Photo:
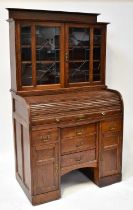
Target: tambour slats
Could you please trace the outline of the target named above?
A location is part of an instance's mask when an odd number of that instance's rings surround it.
[[[55,96],[53,95],[39,96],[35,96],[37,97],[36,104],[33,96],[31,100],[31,97],[26,97],[27,104],[28,102],[30,106],[30,112],[32,121],[36,121],[43,120],[51,119],[59,117],[72,116],[78,115],[82,113],[93,114],[105,111],[107,112],[110,111],[116,111],[116,110],[120,111],[122,107],[121,106],[121,100],[118,94],[110,91],[105,90],[103,91],[94,91],[90,93],[88,92],[65,94],[59,94]]]

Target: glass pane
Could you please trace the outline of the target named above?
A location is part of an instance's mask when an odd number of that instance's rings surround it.
[[[94,29],[94,44],[93,59],[93,81],[100,81],[101,79],[101,39],[102,35],[101,33],[101,29]]]
[[[22,85],[25,86],[32,85],[32,65],[29,63],[23,63],[22,66]]]
[[[86,28],[70,28],[69,31],[69,70],[69,81],[70,83],[81,82],[88,82],[89,80],[89,65],[90,47],[90,38],[89,40],[90,34],[90,30]]]
[[[70,84],[72,81],[73,83],[77,82],[81,82],[88,81],[89,75],[88,67],[89,63],[87,62],[81,62],[73,63],[75,62],[70,62],[69,65],[70,72],[69,75],[69,80]]]
[[[59,63],[54,63],[54,62],[52,63],[46,63],[48,64],[42,63],[38,63],[36,67],[37,71],[37,83],[38,85],[45,84],[55,84],[60,82],[59,67]]]
[[[36,67],[37,75],[37,83],[38,85],[45,84],[56,84],[60,82],[60,42],[59,40],[60,32],[59,28],[55,27],[49,27],[41,26],[37,26],[36,29],[36,55],[37,69]]]
[[[22,86],[25,86],[32,85],[32,70],[31,53],[31,27],[26,25],[22,25],[21,28],[21,63],[22,61],[21,68],[22,73],[21,71],[22,82]]]
[[[24,61],[31,61],[31,48],[29,47],[23,47],[22,45],[21,54],[21,60]]]
[[[21,45],[30,45],[31,43],[31,27],[26,25],[22,25],[24,26],[21,26]]]

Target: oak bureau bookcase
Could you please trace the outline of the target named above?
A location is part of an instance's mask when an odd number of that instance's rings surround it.
[[[114,90],[108,89],[105,83],[106,38],[106,33],[107,23],[97,22],[97,18],[98,14],[39,10],[13,9],[9,9],[10,48],[11,60],[11,88],[13,108],[14,139],[15,145],[16,173],[16,177],[21,186],[30,200],[34,205],[57,199],[61,196],[60,191],[60,184],[61,176],[73,170],[78,169],[85,174],[97,185],[101,187],[117,182],[121,180],[122,156],[123,116],[123,103],[120,93]]]

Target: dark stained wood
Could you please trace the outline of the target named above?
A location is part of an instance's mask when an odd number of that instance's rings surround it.
[[[88,136],[92,135],[96,133],[96,126],[95,124],[91,124],[89,125],[78,126],[74,127],[76,126],[72,127],[67,127],[63,129],[62,128],[61,135],[61,139],[66,139],[75,137],[76,138],[80,136],[80,137],[83,136]]]
[[[56,128],[52,128],[52,129],[41,130],[41,133],[40,130],[32,132],[32,144],[33,146],[42,145],[45,143],[49,143],[50,144],[56,141],[58,141],[58,134],[59,136],[58,131]]]
[[[72,153],[74,154],[63,155],[61,159],[61,168],[64,169],[64,167],[73,166],[77,165],[77,168],[79,168],[78,165],[83,163],[90,162],[94,161],[96,158],[95,154],[95,150],[93,149],[91,150],[87,150],[87,151]]]
[[[43,194],[33,195],[30,193],[29,193],[28,189],[27,189],[22,181],[16,173],[16,178],[20,185],[30,201],[31,201],[32,204],[35,205],[41,204],[45,202],[48,202],[54,200],[59,199],[61,195],[60,192],[60,190],[56,190],[49,192]]]
[[[121,119],[117,118],[119,119],[111,120],[103,121],[101,125],[101,128],[102,132],[106,132],[109,131],[107,132],[112,131],[120,131],[122,128]]]
[[[17,121],[16,124],[16,140],[17,138],[16,146],[17,156],[16,154],[17,158],[17,171],[16,171],[21,179],[23,179],[23,171],[22,164],[23,166],[22,157],[23,159],[22,154],[22,145],[21,140],[22,142],[21,137],[21,126]]]
[[[9,9],[10,38],[11,66],[11,77],[12,81],[11,86],[13,109],[14,139],[15,150],[16,174],[17,179],[32,204],[36,205],[60,198],[61,194],[60,185],[61,176],[73,170],[79,169],[91,179],[96,184],[100,187],[106,186],[116,182],[121,181],[122,161],[123,122],[123,113],[124,107],[121,94],[117,91],[108,89],[105,83],[105,69],[106,47],[106,27],[107,23],[101,23],[97,22],[97,14],[92,14],[64,12],[12,9]],[[55,84],[37,85],[36,66],[36,53],[36,42],[35,29],[36,25],[51,27],[59,27],[60,31],[60,57],[57,63],[60,63],[60,84]],[[69,27],[84,27],[90,29],[90,36],[89,77],[89,81],[85,82],[69,83],[69,56],[66,60],[66,54],[69,50]],[[22,86],[21,52],[20,29],[22,23],[31,27],[32,75],[32,86]],[[93,69],[94,56],[94,29],[100,28],[102,32],[101,47],[101,56],[100,60],[101,64],[100,81],[93,81],[94,67]],[[48,60],[42,60],[42,64],[48,64]],[[23,60],[24,64],[29,63],[29,60]],[[29,44],[22,47],[29,48]]]
[[[82,86],[72,87],[60,88],[60,86],[58,85],[52,85],[52,87],[47,86],[46,88],[47,88],[46,90],[42,90],[36,87],[35,91],[34,89],[33,91],[33,87],[25,88],[27,87],[22,88],[22,90],[20,91],[18,91],[10,90],[15,93],[15,92],[17,93],[15,94],[22,96],[32,96],[30,95],[34,96],[41,95],[46,95],[50,94],[51,95],[59,93],[75,92],[75,93],[79,91],[86,90],[84,91],[90,90],[88,91],[97,90],[102,90],[107,88],[108,87],[97,82],[96,81],[92,87],[92,85]]]
[[[24,175],[24,183],[27,188],[29,191],[30,193],[31,191],[31,165],[30,154],[29,156],[30,152],[30,143],[29,130],[23,126],[23,134],[22,132],[23,138],[23,163],[24,161],[23,165],[24,169],[23,171]]]
[[[61,145],[61,151],[62,155],[69,153],[82,151],[82,150],[95,148],[96,146],[96,135],[92,135],[88,136],[78,137],[74,139],[62,140]]]
[[[93,14],[85,14],[84,22],[80,23],[74,18],[80,18],[82,22],[83,13],[78,13],[76,17],[76,13],[71,18],[70,15],[72,13],[57,12],[55,17],[55,12],[45,11],[38,11],[13,9],[9,9],[9,16],[13,18],[14,16],[15,23],[15,28],[16,32],[15,35],[16,45],[14,54],[17,56],[11,56],[11,61],[16,62],[16,70],[14,70],[14,65],[11,65],[12,71],[12,90],[17,92],[22,91],[26,91],[27,93],[33,91],[34,93],[46,90],[54,90],[62,88],[74,87],[78,87],[87,86],[89,87],[98,85],[105,86],[105,67],[106,45],[106,27],[107,23],[101,23],[96,20],[93,22],[90,18],[96,18],[97,15]],[[52,27],[56,26],[60,28],[60,84],[51,84],[37,85],[36,81],[37,79],[36,69],[36,65],[38,62],[43,63],[49,63],[49,61],[36,61],[36,46],[35,27],[36,25]],[[69,63],[66,59],[66,56],[69,57],[68,43],[69,39],[69,27],[79,27],[86,28],[90,29],[90,48],[89,65],[88,69],[89,73],[89,81],[85,82],[73,83],[69,84]],[[22,76],[21,53],[20,30],[21,24],[25,24],[31,26],[31,45],[32,57],[31,61],[22,61],[22,63],[28,64],[32,63],[32,84],[28,86],[22,86]],[[102,35],[101,54],[102,52],[101,61],[101,81],[93,81],[93,47],[94,49],[93,42],[93,29],[98,28],[104,29],[102,31]],[[48,16],[52,14],[51,18],[52,18],[50,22],[48,22]],[[43,20],[40,19],[43,15],[47,17]],[[20,19],[16,19],[14,15],[20,16]],[[14,21],[9,21],[10,25],[13,25]],[[70,16],[71,22],[66,19]],[[37,19],[33,21],[32,16]],[[25,15],[30,18],[25,19]],[[66,20],[62,23],[63,18]],[[13,39],[13,32],[11,37]],[[56,19],[57,16],[60,19]],[[11,48],[12,51],[12,45]]]
[[[54,19],[56,21],[73,22],[71,21],[78,22],[96,22],[97,20],[97,16],[100,14],[92,13],[68,12],[57,11],[41,10],[17,9],[9,8],[9,18],[17,20],[32,20],[36,21],[37,20],[41,21],[52,20]]]
[[[34,166],[33,179],[33,184],[34,182],[33,189],[33,195],[36,195],[51,191],[54,191],[59,189],[59,161],[58,157],[59,151],[58,143],[54,144],[50,144],[42,146],[34,147],[33,146],[32,153],[34,158],[33,161]]]

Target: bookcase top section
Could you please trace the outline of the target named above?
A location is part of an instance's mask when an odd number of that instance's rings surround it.
[[[44,20],[49,20],[49,21],[54,19],[56,21],[61,20],[59,21],[66,22],[70,21],[77,22],[87,22],[96,23],[97,21],[97,16],[100,14],[96,13],[89,13],[73,12],[59,11],[41,10],[24,9],[12,8],[7,8],[9,12],[9,19],[20,20]]]

